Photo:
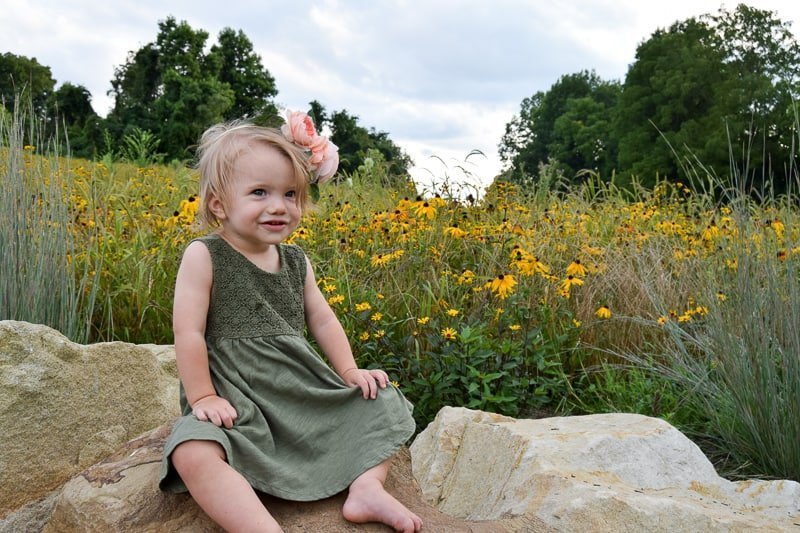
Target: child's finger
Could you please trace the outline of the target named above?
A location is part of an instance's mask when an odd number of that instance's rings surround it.
[[[370,394],[369,385],[368,380],[364,379],[358,383],[358,385],[362,392],[362,396],[364,399],[368,399]]]

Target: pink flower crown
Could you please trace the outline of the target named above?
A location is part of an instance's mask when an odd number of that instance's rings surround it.
[[[318,134],[312,120],[306,113],[298,111],[287,111],[286,124],[282,125],[281,132],[287,139],[310,154],[308,160],[310,167],[314,174],[313,184],[322,184],[330,180],[336,172],[339,162],[338,147],[326,137]]]

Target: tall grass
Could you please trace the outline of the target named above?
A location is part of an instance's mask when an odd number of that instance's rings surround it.
[[[0,167],[2,171],[2,185],[0,189],[0,318],[44,324],[56,329],[76,342],[87,342],[94,294],[91,288],[88,262],[83,261],[83,268],[76,269],[75,258],[86,251],[78,250],[70,224],[71,214],[65,193],[68,189],[65,179],[69,171],[69,159],[59,156],[57,140],[42,138],[42,125],[28,108],[17,102],[12,114],[0,106]]]
[[[719,468],[728,475],[750,475],[800,480],[800,239],[796,197],[761,200],[757,205],[749,195],[740,190],[726,200],[736,231],[714,243],[721,251],[722,261],[695,260],[684,273],[683,291],[708,306],[702,319],[684,325],[671,318],[662,324],[638,317],[623,321],[643,329],[660,332],[638,347],[613,347],[607,352],[630,363],[635,371],[659,378],[679,392],[686,409],[696,414],[694,427],[686,428],[704,442],[706,450],[717,459]],[[675,284],[662,284],[663,277],[646,267],[634,279],[648,305],[655,309],[657,314],[667,318],[674,307]],[[637,263],[653,265],[647,258],[640,256]]]

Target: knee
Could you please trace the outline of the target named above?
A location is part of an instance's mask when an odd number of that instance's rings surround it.
[[[178,445],[173,451],[170,457],[172,463],[175,469],[182,478],[192,477],[197,472],[207,469],[209,465],[218,460],[224,460],[225,455],[223,449],[218,443],[210,441],[187,441]]]

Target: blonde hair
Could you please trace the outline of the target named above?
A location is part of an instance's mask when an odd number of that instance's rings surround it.
[[[201,137],[197,152],[199,160],[197,165],[200,175],[199,183],[201,204],[198,212],[201,223],[204,227],[218,227],[221,223],[209,206],[210,200],[215,196],[225,205],[234,176],[233,167],[240,154],[254,144],[262,144],[272,147],[285,156],[291,165],[293,174],[297,184],[297,205],[303,213],[309,207],[308,190],[308,180],[310,171],[305,153],[301,149],[291,142],[277,129],[258,126],[248,122],[238,120],[215,125],[207,129]]]

